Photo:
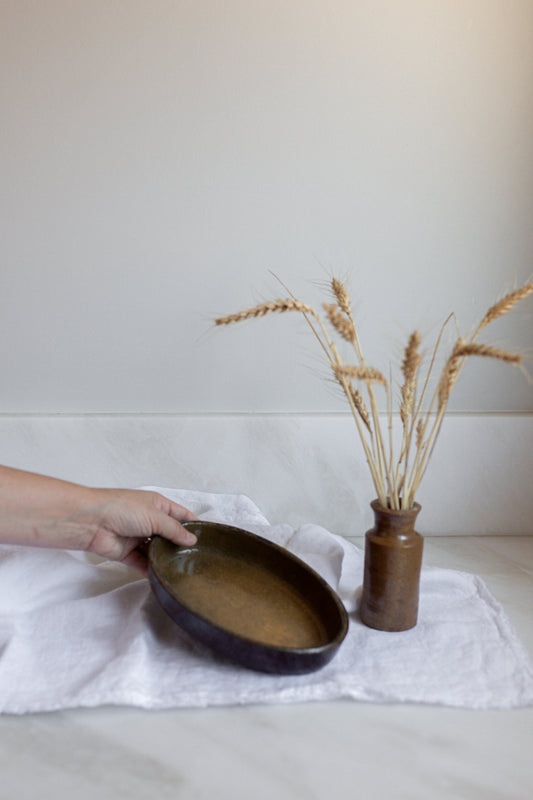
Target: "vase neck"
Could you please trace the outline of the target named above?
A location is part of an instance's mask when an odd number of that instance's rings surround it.
[[[421,508],[417,502],[411,509],[399,510],[391,509],[382,507],[377,500],[370,503],[374,513],[376,527],[383,533],[391,532],[391,534],[404,533],[413,530],[417,516]]]

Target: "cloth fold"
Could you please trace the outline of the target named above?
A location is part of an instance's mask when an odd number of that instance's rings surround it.
[[[271,526],[249,497],[144,486],[192,509],[200,518],[243,527],[281,545],[308,563],[336,590],[350,613],[349,632],[336,657],[320,671],[300,676],[278,676],[252,672],[215,656],[177,627],[159,606],[146,580],[115,562],[97,562],[82,553],[0,546],[0,712],[17,714],[113,704],[156,709],[218,705],[301,702],[348,698],[365,702],[435,704],[474,709],[507,709],[533,705],[533,670],[530,659],[504,612],[480,578],[469,573],[426,567],[422,569],[419,622],[412,631],[387,633],[366,628],[357,617],[357,593],[362,581],[363,553],[350,542],[314,524],[305,524],[296,530],[285,524]]]

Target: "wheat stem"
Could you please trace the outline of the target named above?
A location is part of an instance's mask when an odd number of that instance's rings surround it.
[[[398,482],[398,474],[394,467],[394,452],[393,429],[392,400],[392,395],[389,390],[387,393],[387,412],[388,420],[389,442],[389,474],[391,477],[391,487],[390,507],[393,509],[399,509],[401,504],[400,502]],[[389,369],[389,386],[393,385],[392,374],[392,366]]]
[[[368,445],[360,422],[358,410],[354,402],[353,396],[346,378],[341,375],[339,381],[344,390],[349,402],[351,409],[365,453],[366,459],[371,473],[371,477],[380,503],[386,507],[387,501],[387,493],[382,479],[382,475],[376,465],[375,459]],[[366,424],[371,436],[371,443],[373,443],[373,436],[371,426]]]
[[[435,392],[423,419],[422,414],[423,404],[428,390],[430,379],[434,369],[437,357],[445,330],[449,323],[454,317],[453,311],[443,323],[433,349],[430,363],[428,367],[420,396],[412,420],[409,442],[411,442],[414,429],[417,428],[417,442],[414,461],[409,478],[407,465],[404,467],[403,492],[403,500],[402,507],[411,508],[414,501],[414,494],[413,481],[416,474],[419,461],[423,454],[421,443],[424,441],[426,432],[436,401],[437,394]]]
[[[405,349],[401,369],[404,379],[401,389],[401,397],[400,414],[403,430],[398,467],[395,474],[395,483],[398,484],[400,464],[404,459],[404,473],[408,470],[410,448],[413,425],[413,418],[416,400],[417,382],[421,361],[421,356],[419,350],[421,342],[421,335],[416,329],[410,336]]]
[[[358,412],[351,391],[344,382],[340,381],[347,397],[358,428],[359,435],[363,445],[375,487],[380,503],[386,503],[386,492],[382,478],[383,471],[380,462],[379,448],[369,422],[367,413],[365,423],[371,435],[371,442],[374,455],[370,452],[359,421]],[[325,352],[333,372],[338,379],[337,372],[345,368],[340,358],[336,347],[330,338],[324,324],[312,308],[307,307],[302,312]],[[311,314],[319,326],[326,342],[328,347],[325,346],[307,315]],[[275,277],[288,292],[295,303],[300,303],[276,276]],[[354,323],[352,318],[355,346],[358,347],[358,339]],[[366,376],[365,380],[375,379],[373,373]],[[375,370],[377,380],[383,378]],[[344,379],[350,375],[342,375]]]

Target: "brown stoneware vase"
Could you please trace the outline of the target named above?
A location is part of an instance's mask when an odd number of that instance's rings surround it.
[[[416,503],[412,509],[398,511],[382,507],[375,500],[371,504],[375,519],[375,526],[365,534],[365,558],[363,587],[360,611],[361,621],[369,627],[385,631],[402,631],[410,629],[416,625],[418,615],[419,587],[423,548],[423,537],[414,530],[415,521],[421,507]]]

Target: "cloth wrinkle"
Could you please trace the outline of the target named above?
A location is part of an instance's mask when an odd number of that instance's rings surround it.
[[[321,670],[304,675],[273,675],[247,670],[210,652],[178,627],[158,604],[147,580],[120,564],[98,561],[84,554],[0,545],[0,712],[19,714],[104,705],[128,705],[148,709],[320,701],[347,699],[360,702],[429,704],[472,709],[506,709],[533,706],[533,669],[529,656],[504,611],[480,577],[465,572],[422,566],[418,625],[410,631],[392,634],[363,626],[356,611],[363,570],[364,553],[347,540],[309,522],[295,530],[286,523],[271,525],[251,499],[241,494],[221,494],[146,486],[191,509],[201,518],[240,527],[275,542],[311,566],[336,590],[349,613],[349,632],[334,659]]]

